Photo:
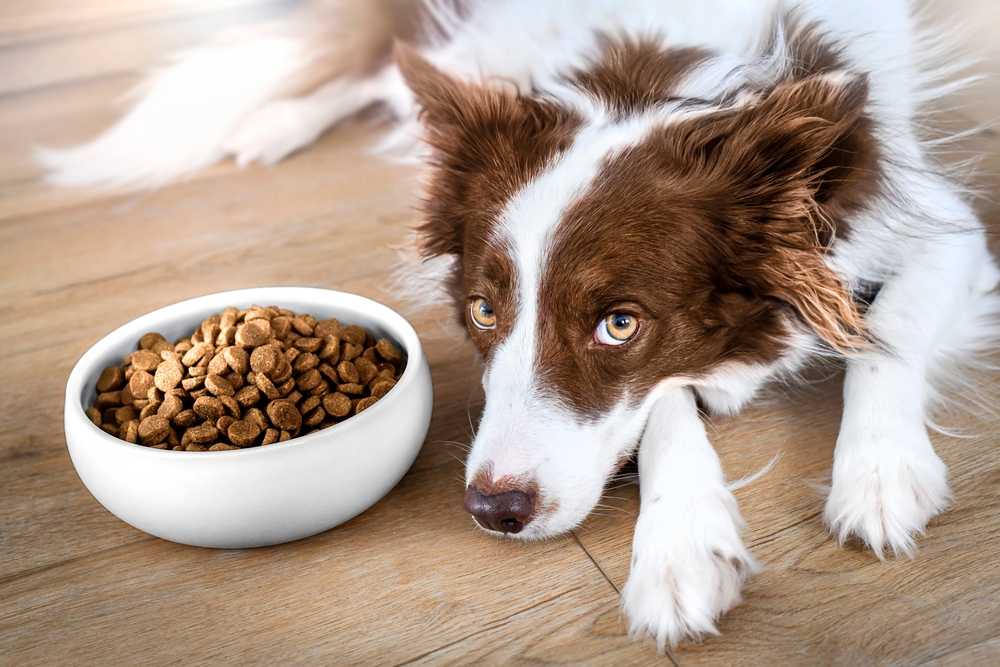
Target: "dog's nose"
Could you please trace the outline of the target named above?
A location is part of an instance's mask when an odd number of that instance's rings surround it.
[[[524,491],[512,490],[492,495],[484,495],[476,486],[469,486],[466,491],[463,504],[464,509],[470,513],[483,528],[503,533],[518,533],[530,521],[534,508],[534,498]]]

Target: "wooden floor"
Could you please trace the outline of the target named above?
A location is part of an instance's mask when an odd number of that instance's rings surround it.
[[[714,422],[713,436],[730,479],[758,470],[778,452],[783,455],[769,475],[736,493],[749,527],[748,544],[767,569],[746,587],[744,603],[721,621],[719,635],[658,654],[650,640],[631,641],[619,612],[619,593],[627,575],[638,488],[626,480],[608,492],[599,510],[570,535],[536,544],[509,543],[478,532],[461,507],[463,446],[483,404],[474,349],[442,325],[451,314],[428,310],[411,317],[425,343],[435,382],[436,405],[426,445],[404,480],[374,508],[336,529],[295,543],[255,550],[223,551],[178,546],[140,533],[105,511],[83,487],[68,457],[62,429],[63,391],[70,369],[87,348],[113,328],[152,309],[208,292],[253,286],[310,285],[352,291],[400,306],[384,288],[397,244],[416,217],[415,174],[365,155],[379,128],[356,123],[327,134],[315,147],[274,168],[220,167],[158,192],[131,195],[51,191],[39,185],[27,151],[33,143],[67,143],[89,136],[115,116],[107,103],[137,80],[102,61],[22,73],[0,80],[0,520],[0,665],[393,664],[935,665],[1000,665],[1000,462],[999,375],[981,371],[975,413],[945,414],[941,421],[966,437],[932,437],[951,473],[954,501],[951,511],[931,522],[915,559],[880,563],[869,551],[833,544],[819,518],[840,414],[838,369],[818,369],[809,385],[783,390],[739,417]],[[50,62],[63,46],[98,40],[86,21],[104,21],[140,33],[167,22],[169,2],[119,0],[105,14],[61,19],[76,3],[54,0],[0,11],[0,62]],[[984,151],[981,211],[993,228],[1000,225],[1000,137],[985,129],[967,143]],[[951,9],[975,21],[974,39],[988,45],[1000,24],[1000,7],[991,0],[962,0]],[[1000,114],[1000,80],[987,82],[956,122],[990,122]],[[1000,75],[1000,60],[986,59],[980,69]],[[197,3],[178,2],[181,20]],[[216,0],[218,11],[241,4]]]

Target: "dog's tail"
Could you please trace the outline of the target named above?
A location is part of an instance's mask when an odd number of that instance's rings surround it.
[[[135,104],[117,123],[89,143],[66,149],[36,149],[36,158],[46,170],[48,183],[61,186],[130,186],[157,187],[173,179],[211,165],[227,155],[227,142],[248,115],[274,99],[305,94],[331,78],[346,81],[366,77],[390,60],[393,37],[407,37],[413,29],[414,16],[404,0],[313,0],[290,12],[285,18],[252,30],[226,35],[209,45],[176,54],[128,96]],[[345,117],[360,109],[345,107]]]

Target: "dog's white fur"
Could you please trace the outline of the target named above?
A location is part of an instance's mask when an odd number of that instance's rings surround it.
[[[847,359],[843,421],[835,452],[831,490],[824,515],[837,539],[860,538],[879,556],[914,553],[914,537],[949,500],[946,469],[932,447],[925,428],[935,377],[958,373],[953,362],[992,339],[1000,303],[994,293],[1000,275],[986,246],[982,226],[959,190],[931,162],[917,135],[919,106],[938,82],[926,56],[932,36],[922,31],[904,0],[797,0],[642,0],[597,2],[512,0],[474,4],[462,18],[442,5],[434,14],[444,36],[422,51],[441,70],[475,80],[501,78],[525,90],[532,88],[572,106],[586,120],[571,149],[513,198],[504,211],[495,242],[507,248],[518,266],[521,310],[510,334],[496,351],[483,379],[488,401],[468,462],[469,477],[488,468],[494,477],[531,477],[548,505],[519,536],[539,538],[572,528],[592,510],[617,462],[639,446],[641,510],[635,531],[631,574],[621,597],[634,633],[650,633],[660,644],[715,631],[716,618],[740,601],[741,582],[758,568],[741,540],[743,522],[696,408],[695,393],[715,412],[736,412],[773,376],[795,370],[816,349],[815,338],[797,330],[790,353],[772,367],[727,365],[705,378],[667,378],[636,406],[624,400],[607,413],[582,422],[533,375],[536,294],[548,244],[561,213],[582,195],[605,156],[641,141],[653,125],[672,122],[681,112],[668,106],[618,124],[600,105],[566,85],[560,76],[596,58],[599,34],[657,35],[670,45],[707,47],[719,54],[685,78],[678,94],[714,100],[746,79],[773,80],[789,66],[780,38],[770,55],[759,57],[779,8],[792,8],[844,47],[845,70],[827,75],[833,84],[867,73],[876,135],[885,158],[887,193],[852,221],[849,239],[837,241],[827,261],[853,286],[866,281],[884,284],[865,321],[884,348]],[[384,144],[405,157],[424,158],[414,99],[394,65],[369,78],[333,81],[302,98],[276,100],[281,80],[308,58],[306,47],[289,36],[272,36],[190,53],[155,77],[135,108],[117,126],[88,146],[44,154],[52,182],[60,184],[158,184],[232,154],[240,162],[273,162],[314,141],[324,129],[372,103],[381,101],[401,123]],[[230,70],[240,73],[221,89],[212,85]]]

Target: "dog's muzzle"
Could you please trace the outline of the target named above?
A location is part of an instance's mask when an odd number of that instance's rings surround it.
[[[534,509],[534,497],[523,491],[512,490],[492,495],[484,495],[476,486],[469,486],[466,491],[463,503],[464,509],[470,513],[483,528],[503,533],[519,533],[531,519]]]

